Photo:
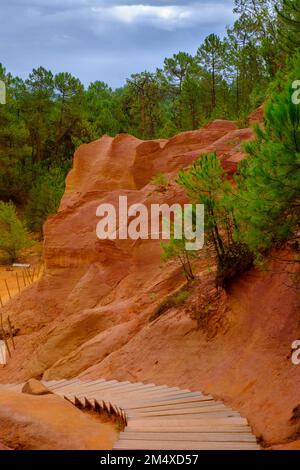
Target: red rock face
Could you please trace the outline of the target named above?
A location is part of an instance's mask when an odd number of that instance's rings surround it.
[[[0,451],[7,450],[12,450],[12,449],[0,443]]]
[[[1,424],[0,437],[9,447],[3,446],[3,450],[13,449],[18,450],[103,450],[112,449],[113,445],[117,438],[117,433],[111,423],[103,423],[98,419],[80,411],[61,397],[54,395],[35,396],[19,393],[9,390],[0,390],[0,418]]]
[[[0,382],[22,381],[31,378],[58,379],[79,376],[148,381],[203,390],[223,399],[248,417],[257,434],[272,444],[280,443],[296,432],[289,422],[293,408],[298,405],[299,375],[288,359],[291,343],[300,336],[297,317],[299,306],[296,293],[287,287],[288,274],[276,275],[251,272],[238,281],[226,295],[223,291],[217,314],[210,321],[211,335],[198,323],[193,314],[198,296],[208,298],[214,286],[207,262],[198,260],[195,270],[199,278],[190,299],[183,305],[172,308],[152,323],[148,320],[166,297],[186,284],[180,268],[175,262],[162,267],[160,242],[156,240],[127,240],[99,241],[96,236],[96,209],[102,202],[117,204],[120,195],[127,195],[129,204],[142,203],[149,207],[153,203],[185,203],[185,192],[173,181],[178,170],[190,164],[204,152],[216,151],[225,169],[230,174],[236,170],[237,164],[244,157],[243,143],[253,137],[252,129],[238,129],[233,122],[216,121],[202,129],[180,134],[169,140],[141,141],[129,135],[120,135],[115,138],[105,137],[88,145],[81,146],[75,154],[74,166],[67,179],[67,188],[58,213],[45,224],[45,253],[46,273],[42,280],[11,302],[7,308],[15,326],[20,329],[16,350],[8,366],[0,372]],[[165,189],[156,187],[149,182],[158,173],[167,173],[171,184]]]

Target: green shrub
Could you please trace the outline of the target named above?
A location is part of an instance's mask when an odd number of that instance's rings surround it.
[[[167,175],[163,174],[164,173],[160,173],[156,175],[151,178],[150,183],[156,186],[166,189],[169,183]]]
[[[32,243],[29,237],[28,231],[20,219],[18,218],[15,207],[11,202],[8,203],[0,202],[0,249],[7,254],[9,262],[13,262],[17,260],[20,253],[23,249],[29,247]]]
[[[188,282],[193,281],[195,277],[193,271],[192,263],[192,259],[197,256],[197,252],[190,251],[186,250],[186,239],[179,240],[181,239],[170,238],[172,239],[167,243],[161,243],[162,253],[161,260],[166,263],[172,260],[176,260],[181,266],[183,270],[185,276]]]
[[[65,174],[63,170],[59,168],[54,168],[49,171],[40,174],[30,192],[29,200],[25,209],[25,213],[28,227],[32,230],[40,232],[42,234],[43,225],[49,216],[55,214],[58,208],[65,189]]]
[[[226,248],[225,252],[218,264],[217,275],[217,285],[224,287],[229,282],[249,269],[253,264],[254,258],[253,254],[249,249],[245,243],[237,242],[232,242],[230,246]]]
[[[175,305],[179,305],[183,303],[189,298],[190,294],[190,292],[186,290],[183,290],[176,293],[172,296],[172,300]]]
[[[174,307],[177,307],[182,304],[188,299],[190,295],[190,291],[185,288],[181,289],[173,294],[164,299],[155,309],[150,319],[150,323],[154,321],[169,310],[170,309]]]

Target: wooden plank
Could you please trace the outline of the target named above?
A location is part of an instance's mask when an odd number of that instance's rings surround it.
[[[72,387],[72,390],[76,387],[79,389],[77,390],[84,389],[88,386],[80,381],[76,381],[75,383],[70,383],[65,386],[69,388]],[[107,387],[107,388],[118,383],[118,381],[114,380],[108,382],[107,381],[103,381],[103,384],[95,385],[95,389],[96,387],[100,389],[103,387]]]
[[[100,390],[104,388],[110,388],[118,389],[130,386],[134,386],[135,385],[128,381],[122,382],[116,381],[118,380],[106,381],[105,380],[101,383],[89,384],[90,383],[85,384],[83,383],[79,385],[82,387],[88,390],[96,388],[94,389],[96,390]]]
[[[127,404],[133,404],[137,402],[145,402],[147,398],[143,395],[132,395],[131,393],[117,394],[112,391],[82,392],[76,391],[77,395],[82,397],[87,396],[88,398],[92,398],[108,400],[114,401],[116,405],[119,403],[123,407]],[[166,398],[169,399],[175,398],[180,395],[174,394],[176,395],[171,395],[166,393]],[[157,393],[155,396],[158,397]]]
[[[68,379],[61,379],[63,380],[59,380],[47,381],[43,380],[41,381],[47,388],[51,389],[57,387],[55,386],[60,386],[65,385],[76,380],[79,384],[80,382],[80,380],[78,379],[72,379],[66,380]]]
[[[90,390],[85,388],[85,386],[80,383],[74,383],[76,384],[72,384],[61,387],[57,390],[57,393],[65,393],[69,391],[73,393],[84,395],[85,393],[89,393]],[[105,385],[103,387],[104,390],[112,386],[106,382],[105,381]],[[99,391],[101,391],[101,389],[100,385],[96,387],[98,388],[99,386]],[[117,383],[117,381],[113,381],[113,384]]]
[[[108,386],[104,385],[100,387],[95,387],[89,388],[89,391],[107,390],[107,392],[109,388],[113,393],[119,394],[123,394],[124,389],[128,390],[128,392],[136,394],[143,394],[148,395],[148,394],[165,392],[166,393],[177,393],[182,391],[178,388],[172,388],[165,386],[145,385],[141,383],[135,384],[130,383],[126,384],[121,383],[116,385]]]
[[[164,411],[181,410],[193,408],[194,410],[201,409],[199,410],[205,409],[209,409],[213,408],[217,406],[222,407],[221,409],[231,409],[226,407],[222,402],[206,401],[208,402],[198,401],[196,402],[180,403],[173,402],[175,403],[169,402],[170,404],[166,405],[154,406],[149,406],[148,407],[146,403],[143,407],[133,408],[128,407],[127,409],[134,413],[134,412],[141,413],[153,413],[159,411]]]
[[[251,428],[244,425],[205,425],[207,424],[199,425],[187,425],[183,423],[179,426],[169,426],[165,423],[159,427],[155,426],[146,426],[134,425],[133,423],[123,432],[128,433],[137,432],[141,433],[145,432],[154,433],[158,432],[175,433],[195,433],[199,432],[208,433],[230,433],[251,434]]]
[[[127,382],[129,383],[120,383],[109,385],[98,386],[88,387],[81,387],[82,392],[92,392],[90,391],[97,392],[102,391],[102,390],[108,393],[110,392],[122,395],[126,392],[131,393],[131,391],[135,391],[139,392],[142,391],[146,391],[145,389],[145,385],[143,384],[134,384]],[[154,389],[155,389],[155,386],[150,386]]]
[[[51,388],[51,390],[55,390],[60,389],[69,385],[72,385],[76,383],[80,383],[81,382],[77,379],[74,379],[70,380],[64,380],[58,381],[58,383],[47,388],[49,388]],[[47,387],[47,382],[43,382],[45,385]]]
[[[188,394],[184,394],[183,397],[179,394],[174,396],[169,397],[168,395],[163,396],[159,398],[155,398],[149,397],[148,399],[134,396],[128,394],[126,397],[121,397],[120,400],[122,400],[123,405],[129,408],[134,409],[138,409],[146,407],[152,407],[163,405],[166,403],[172,403],[176,401],[184,403],[185,402],[191,402],[195,401],[199,402],[201,401],[208,402],[200,397]],[[208,400],[209,402],[213,402],[213,400]],[[114,394],[114,398],[118,399],[117,398]]]
[[[98,383],[103,383],[103,382],[107,383],[108,382],[104,379],[99,379],[95,381],[83,381],[77,378],[72,378],[74,379],[67,379],[56,381],[52,386],[51,383],[47,381],[43,381],[44,384],[49,388],[56,388],[56,384],[59,387],[73,385],[73,384],[77,384],[80,386],[84,386],[91,385],[91,386]]]
[[[102,386],[112,386],[116,388],[116,389],[126,387],[149,387],[147,386],[155,387],[155,385],[153,384],[146,385],[142,382],[133,383],[129,381],[122,381],[122,382],[115,380],[106,381],[108,380],[101,380],[103,381],[89,382],[82,382],[82,385],[88,388],[96,386],[99,384],[101,389]]]
[[[189,442],[167,441],[161,441],[141,440],[133,441],[129,440],[127,441],[118,441],[114,446],[114,449],[123,450],[192,450],[259,450],[259,446],[255,443],[235,442]]]
[[[106,383],[108,382],[104,379],[100,379],[95,381],[85,382],[78,379],[74,379],[79,386],[84,386],[84,387],[97,385],[105,382]],[[45,386],[48,386],[48,383],[50,382],[44,382]],[[50,388],[51,384],[49,387]]]
[[[159,417],[155,418],[143,418],[139,417],[135,418],[129,418],[129,426],[163,426],[167,423],[171,426],[177,426],[186,425],[184,426],[209,425],[213,426],[216,425],[231,425],[248,425],[247,420],[241,417],[226,417],[217,415],[212,417],[208,416],[203,417],[203,414],[202,418],[190,416],[186,419],[184,421],[177,416],[172,419],[172,417],[168,417],[168,421],[164,418]]]
[[[160,400],[162,401],[156,400],[146,401],[142,403],[136,405],[133,409],[137,409],[142,408],[146,406],[149,408],[156,408],[163,407],[169,405],[178,404],[199,403],[212,403],[210,402],[218,403],[222,403],[218,401],[214,401],[212,397],[210,398],[195,397],[191,396],[193,397],[179,398],[175,398],[170,400],[166,398],[165,400]]]
[[[125,391],[127,393],[147,393],[149,390],[144,390],[146,385],[140,384],[133,384],[129,382],[127,383],[124,382],[120,383],[111,381],[113,382],[107,383],[109,382],[104,382],[103,385],[96,385],[91,387],[82,385],[82,384],[78,385],[77,390],[79,392],[82,394],[87,393],[106,393],[124,396]],[[150,386],[155,392],[157,387],[153,386]]]
[[[140,416],[142,415],[131,416],[130,413],[127,413],[129,420],[136,419],[134,420],[143,419],[147,422],[152,423],[158,419],[156,418],[162,418],[170,424],[171,427],[172,423],[179,422],[183,423],[191,421],[202,421],[212,420],[229,419],[234,417],[239,419],[238,412],[234,415],[227,411],[220,411],[218,412],[202,413],[198,413],[186,415],[170,415],[166,417],[164,416]]]
[[[195,408],[184,408],[171,410],[153,411],[148,412],[148,411],[144,412],[141,410],[138,412],[127,412],[130,417],[138,416],[145,417],[149,418],[159,416],[166,416],[170,417],[180,415],[191,415],[193,416],[210,414],[215,413],[221,413],[230,416],[239,416],[239,413],[232,411],[228,409],[223,405],[211,405],[211,406]]]
[[[168,390],[163,390],[159,391],[149,392],[143,393],[142,391],[138,393],[128,393],[124,398],[124,395],[115,393],[112,391],[109,395],[110,397],[113,396],[116,398],[120,396],[123,401],[128,401],[129,398],[132,399],[135,397],[144,402],[149,399],[154,399],[163,400],[164,398],[169,400],[177,398],[182,398],[194,396],[198,396],[197,392],[186,392],[182,393],[181,391],[171,392]],[[105,392],[103,391],[103,397]]]

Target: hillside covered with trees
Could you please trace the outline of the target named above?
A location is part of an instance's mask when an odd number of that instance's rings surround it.
[[[284,62],[287,48],[283,47],[285,43],[291,50],[291,43],[282,39],[288,26],[279,21],[274,0],[235,0],[236,22],[229,27],[224,38],[211,34],[203,42],[193,56],[181,51],[166,59],[163,65],[159,64],[155,72],[144,71],[131,76],[123,87],[113,90],[100,79],[86,87],[77,78],[66,72],[55,74],[41,66],[31,72],[26,80],[12,76],[4,66],[0,66],[0,77],[7,85],[7,104],[0,107],[0,200],[11,201],[21,208],[30,230],[40,231],[47,216],[55,211],[63,193],[65,176],[70,167],[74,151],[79,144],[89,142],[106,134],[113,136],[119,133],[129,133],[141,139],[168,138],[183,130],[197,129],[214,118],[235,119],[243,125],[248,114],[264,101],[271,81]],[[283,10],[290,10],[289,1]]]
[[[182,51],[165,60],[163,66],[154,72],[145,71],[131,76],[123,87],[115,90],[99,80],[86,87],[77,78],[66,72],[55,74],[42,67],[33,70],[26,80],[14,77],[1,65],[0,77],[7,85],[7,104],[0,107],[0,199],[2,203],[0,210],[1,225],[9,229],[1,232],[2,248],[11,259],[16,259],[18,250],[28,246],[27,230],[42,235],[43,225],[48,216],[56,212],[64,191],[66,175],[71,166],[75,149],[82,143],[87,143],[104,135],[114,136],[120,133],[129,133],[141,139],[168,138],[182,131],[196,129],[216,118],[234,120],[242,127],[246,127],[248,114],[266,101],[266,131],[258,131],[258,139],[247,147],[247,152],[253,157],[242,164],[238,173],[236,190],[228,189],[214,156],[210,156],[188,175],[180,174],[180,183],[193,193],[193,200],[204,202],[210,214],[205,214],[212,225],[208,231],[213,242],[219,259],[221,272],[228,270],[228,256],[236,256],[236,249],[251,262],[253,253],[271,246],[275,242],[291,237],[298,222],[299,208],[299,163],[297,158],[299,146],[299,107],[292,102],[292,84],[300,77],[299,38],[300,5],[298,0],[286,0],[281,3],[270,0],[235,0],[236,22],[228,28],[224,38],[211,34],[200,45],[194,57]],[[199,182],[194,176],[202,181],[203,195],[214,179],[214,189],[209,200],[199,194]],[[221,240],[219,233],[226,233],[227,241]],[[261,201],[261,194],[269,195]],[[286,160],[282,163],[283,154]]]

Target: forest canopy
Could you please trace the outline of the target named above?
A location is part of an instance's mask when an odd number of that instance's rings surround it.
[[[143,71],[128,78],[123,87],[113,90],[100,79],[85,87],[79,79],[66,72],[55,74],[41,66],[33,70],[25,80],[14,76],[0,64],[0,79],[6,83],[7,93],[7,104],[0,107],[0,200],[7,202],[12,201],[26,217],[28,226],[31,230],[40,231],[48,215],[55,212],[63,193],[65,176],[71,165],[74,152],[79,145],[97,139],[105,134],[113,136],[119,133],[130,133],[141,139],[166,138],[179,132],[198,128],[214,118],[235,119],[241,126],[245,125],[247,116],[266,99],[270,83],[284,63],[287,51],[292,49],[289,28],[293,29],[294,45],[296,40],[294,9],[291,13],[291,1],[257,0],[235,0],[234,9],[236,20],[228,29],[224,38],[211,33],[200,45],[194,55],[181,51],[165,59],[156,71]]]

